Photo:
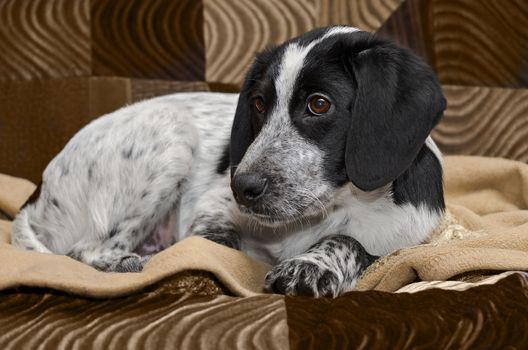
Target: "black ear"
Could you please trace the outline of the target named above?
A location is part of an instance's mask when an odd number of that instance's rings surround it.
[[[231,177],[232,177],[238,165],[241,161],[256,135],[256,131],[251,119],[252,110],[251,99],[251,90],[255,83],[262,80],[266,70],[274,56],[279,55],[280,51],[277,47],[270,47],[257,55],[245,78],[239,97],[231,132],[229,155]]]
[[[231,132],[230,147],[230,167],[231,177],[232,177],[238,165],[241,161],[246,151],[254,139],[253,130],[250,117],[249,93],[248,80],[246,80],[239,96],[238,103],[236,110]]]
[[[441,117],[446,104],[439,84],[431,68],[424,63],[412,52],[387,40],[361,33],[358,39],[348,43],[349,63],[357,84],[357,93],[352,111],[351,122],[347,137],[345,161],[348,178],[356,186],[365,191],[370,191],[392,182],[410,167],[431,131]]]

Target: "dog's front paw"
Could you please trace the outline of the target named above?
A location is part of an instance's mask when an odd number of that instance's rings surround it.
[[[301,259],[288,259],[275,266],[266,276],[265,283],[266,290],[281,294],[292,295],[302,295],[318,297],[325,296],[330,297],[334,297],[338,295],[340,282],[338,277],[335,273],[324,267]]]
[[[128,272],[142,272],[143,268],[146,263],[150,258],[150,256],[140,256],[135,254],[131,254],[121,258],[118,263],[114,265],[112,271],[121,273]]]

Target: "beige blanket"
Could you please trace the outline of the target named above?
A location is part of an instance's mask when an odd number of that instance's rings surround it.
[[[528,270],[528,164],[492,158],[452,156],[445,159],[445,184],[448,207],[451,213],[437,230],[429,243],[400,251],[382,259],[368,269],[357,285],[360,290],[396,291],[412,282],[444,280],[453,278],[469,272]],[[9,245],[10,222],[0,220],[0,289],[22,286],[48,287],[86,296],[99,297],[112,297],[129,294],[166,277],[185,270],[203,270],[212,272],[235,295],[249,296],[261,292],[264,277],[270,266],[255,261],[236,251],[196,237],[189,238],[154,256],[141,273],[104,273],[64,256],[37,253],[20,250]],[[13,217],[20,206],[32,192],[35,186],[27,181],[0,174],[0,209]]]

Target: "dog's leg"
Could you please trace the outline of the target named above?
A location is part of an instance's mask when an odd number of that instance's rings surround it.
[[[229,185],[223,186],[213,186],[214,190],[208,191],[198,202],[196,208],[196,212],[190,228],[191,235],[196,235],[231,248],[240,250],[240,237],[236,225],[232,220],[231,212],[235,210],[233,197]]]
[[[240,249],[240,238],[236,229],[233,224],[226,220],[223,220],[221,213],[204,213],[198,216],[191,229],[192,235],[200,236],[219,244],[238,250]]]
[[[75,259],[90,265],[99,270],[107,272],[140,272],[150,256],[141,256],[129,251],[123,243],[106,241],[105,243],[87,242],[80,248],[75,248],[67,255]]]
[[[86,240],[82,240],[75,245],[67,255],[82,262],[90,265],[99,270],[109,272],[138,272],[142,270],[144,265],[151,256],[141,256],[133,252],[137,246],[149,233],[149,229],[137,229],[138,225],[132,222],[121,222],[120,227],[110,231],[103,241]]]
[[[377,257],[372,256],[366,252],[362,245],[353,238],[345,235],[332,235],[325,238],[310,248],[307,252],[283,261],[277,265],[267,274],[265,284],[267,290],[289,295],[308,295],[317,297],[324,296],[334,297],[353,288],[359,276]]]

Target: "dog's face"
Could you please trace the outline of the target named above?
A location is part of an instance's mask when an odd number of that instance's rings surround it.
[[[333,27],[317,29],[258,55],[247,76],[240,95],[231,136],[230,158],[233,192],[243,212],[251,215],[263,224],[276,225],[323,213],[341,187],[350,182],[362,190],[370,191],[391,183],[410,166],[433,127],[441,117],[445,104],[440,88],[431,70],[412,53],[388,41],[350,27]]]

